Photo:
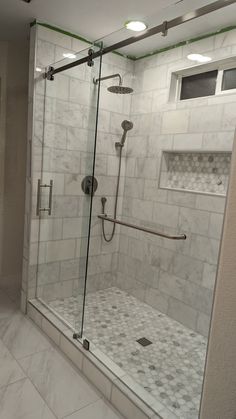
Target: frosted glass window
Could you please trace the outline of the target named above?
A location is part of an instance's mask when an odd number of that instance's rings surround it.
[[[222,88],[223,91],[226,90],[236,89],[236,68],[232,68],[234,69],[229,69],[224,71],[223,75]]]
[[[215,71],[210,71],[206,72],[185,77],[182,78],[181,91],[180,96],[180,100],[202,97],[208,96],[215,95],[218,70],[213,70]]]

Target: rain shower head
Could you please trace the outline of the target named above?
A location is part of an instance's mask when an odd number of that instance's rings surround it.
[[[129,87],[122,86],[122,84],[120,85],[116,85],[108,87],[108,89],[107,90],[112,93],[119,94],[129,94],[133,92],[133,89]]]
[[[121,128],[122,127],[124,131],[120,142],[116,142],[115,145],[117,147],[122,147],[124,146],[127,134],[127,132],[133,128],[133,122],[128,120],[124,120],[121,124]]]
[[[119,94],[129,94],[133,92],[133,89],[130,87],[126,87],[122,85],[122,79],[120,74],[118,73],[107,76],[103,77],[102,77],[98,79],[94,79],[94,83],[97,84],[100,80],[100,82],[106,80],[114,78],[119,78],[119,84],[108,87],[107,90],[112,93]]]

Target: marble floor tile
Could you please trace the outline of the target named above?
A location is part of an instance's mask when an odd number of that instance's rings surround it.
[[[6,347],[0,339],[0,388],[7,385],[15,382],[25,377],[25,375],[19,365],[10,353]]]
[[[3,419],[56,419],[56,417],[49,409],[44,401],[34,387],[31,382],[27,379],[23,379],[13,384],[7,386],[0,389],[0,418]]]
[[[15,313],[18,308],[16,304],[12,301],[11,300],[1,289],[0,291],[0,320],[5,319],[11,316]]]
[[[33,323],[19,312],[11,311],[12,304],[5,294],[0,301],[6,302],[0,306],[3,316],[0,320],[0,352],[0,419],[61,419],[74,414],[76,418],[89,418],[92,413],[92,418],[117,419],[123,419],[102,401],[102,397],[72,365]],[[97,407],[94,415],[93,405]],[[85,410],[90,404],[92,409]]]
[[[36,353],[19,361],[23,369],[35,386],[48,405],[56,415],[60,419],[98,400],[102,396],[93,389],[79,373],[57,349],[52,348],[48,350]]]
[[[17,312],[11,317],[4,320],[0,320],[0,337],[8,349],[16,359],[19,359],[26,356],[39,351],[42,351],[49,348],[51,344],[42,332],[26,317],[19,312]]]
[[[122,419],[122,417],[113,410],[105,401],[101,399],[96,402],[85,407],[76,412],[75,411],[72,415],[66,416],[66,418],[65,419],[116,419]]]

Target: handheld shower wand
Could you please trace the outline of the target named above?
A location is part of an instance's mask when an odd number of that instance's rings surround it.
[[[133,128],[133,122],[126,120],[124,120],[121,125],[124,131],[120,142],[115,142],[115,146],[119,151],[119,163],[117,180],[116,189],[115,201],[114,214],[114,219],[116,219],[118,202],[119,187],[121,171],[122,150],[126,140],[127,132]],[[110,237],[107,237],[104,226],[104,220],[102,220],[102,231],[103,237],[106,242],[111,242],[114,236],[115,232],[116,225],[114,222]],[[102,207],[102,213],[105,214],[105,207],[107,199],[103,196],[101,199]]]
[[[124,120],[121,125],[124,131],[120,142],[116,142],[115,145],[116,148],[122,147],[124,146],[127,134],[127,132],[133,128],[133,122],[132,122],[128,120]]]

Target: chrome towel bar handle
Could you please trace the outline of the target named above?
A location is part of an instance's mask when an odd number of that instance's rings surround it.
[[[176,235],[170,235],[153,230],[143,227],[128,223],[115,219],[111,218],[106,215],[102,214],[101,214],[97,216],[99,217],[98,218],[104,221],[106,221],[120,225],[137,230],[142,231],[146,233],[154,235],[168,239],[173,240],[186,240],[187,238],[188,237],[184,234]]]
[[[41,184],[41,180],[39,179],[38,179],[37,198],[36,215],[39,216],[40,214],[40,212],[48,212],[48,215],[51,215],[52,211],[52,201],[53,183],[53,179],[52,181],[51,179],[49,184]],[[48,207],[41,207],[41,189],[43,188],[49,188],[49,196]]]

